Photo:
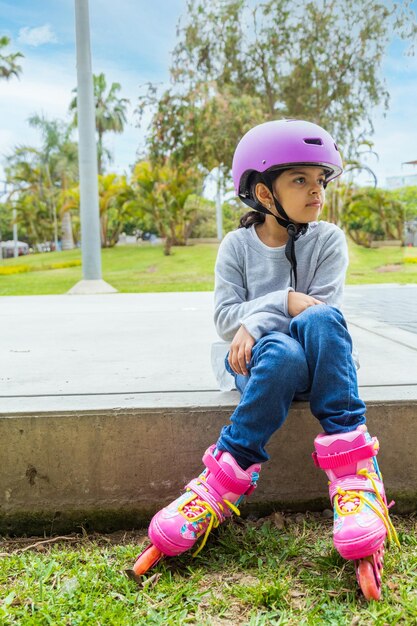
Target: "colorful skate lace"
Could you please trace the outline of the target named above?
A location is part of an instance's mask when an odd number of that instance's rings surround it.
[[[343,516],[359,513],[364,506],[368,506],[383,522],[387,532],[387,537],[389,542],[394,541],[399,548],[400,544],[396,530],[389,516],[389,508],[394,505],[393,500],[388,506],[384,501],[380,494],[374,479],[379,479],[377,472],[370,472],[366,469],[360,469],[357,474],[369,479],[372,485],[374,492],[367,497],[363,491],[345,490],[340,487],[337,488],[334,502],[337,513]],[[373,499],[379,504],[373,503]]]
[[[389,509],[394,503],[387,504],[382,477],[376,458],[379,448],[379,443],[376,437],[370,436],[365,425],[361,425],[354,431],[332,435],[322,434],[316,437],[313,458],[316,465],[325,471],[329,479],[329,496],[334,508],[334,520],[333,531],[334,545],[343,558],[357,560],[374,553],[381,547],[386,539],[399,545],[398,537],[389,515]]]
[[[231,503],[228,499],[224,498],[220,501],[210,503],[200,495],[196,493],[196,497],[191,500],[186,501],[178,507],[178,512],[183,516],[187,523],[192,525],[197,538],[204,533],[203,538],[198,548],[192,555],[194,557],[203,549],[212,530],[218,527],[224,521],[227,516],[227,508],[240,517],[240,511],[238,507],[244,496],[240,496],[236,503]],[[210,498],[210,492],[204,483],[206,479],[204,472],[195,480],[194,486],[201,486]],[[256,485],[259,475],[257,472],[252,472],[252,485]],[[194,492],[193,488],[189,488],[186,492]]]

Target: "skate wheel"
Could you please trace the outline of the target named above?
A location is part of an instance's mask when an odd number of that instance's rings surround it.
[[[357,576],[360,587],[366,600],[379,600],[381,596],[381,587],[376,577],[372,563],[366,559],[362,559],[357,567]]]
[[[155,546],[152,544],[142,552],[137,559],[132,569],[126,570],[127,576],[137,582],[141,582],[140,576],[144,574],[154,566],[160,559],[164,557],[164,553],[163,553]]]

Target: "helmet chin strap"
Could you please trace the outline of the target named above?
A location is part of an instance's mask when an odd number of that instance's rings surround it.
[[[291,286],[293,286],[295,291],[297,288],[297,263],[295,251],[295,241],[303,234],[307,231],[308,223],[297,224],[292,222],[282,206],[275,197],[272,187],[272,181],[268,173],[263,173],[262,177],[265,184],[272,195],[276,209],[279,215],[277,215],[259,203],[249,198],[241,198],[245,203],[256,211],[266,214],[272,215],[276,220],[278,224],[286,229],[289,236],[285,249],[285,254],[291,266]],[[294,278],[294,286],[293,284],[293,276]]]
[[[291,265],[291,286],[293,286],[293,276],[294,278],[294,290],[297,290],[297,263],[295,249],[295,241],[303,234],[307,231],[308,223],[296,224],[291,220],[282,206],[276,198],[273,191],[272,183],[273,181],[268,173],[264,173],[262,177],[273,198],[275,207],[280,217],[270,212],[275,218],[278,223],[286,229],[289,236],[285,249],[285,255]]]

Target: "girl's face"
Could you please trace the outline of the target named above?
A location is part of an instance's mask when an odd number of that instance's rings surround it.
[[[283,171],[273,183],[274,194],[283,207],[290,219],[297,223],[305,223],[315,221],[320,213],[324,203],[325,197],[325,171],[321,167],[309,166],[298,166],[291,169]]]

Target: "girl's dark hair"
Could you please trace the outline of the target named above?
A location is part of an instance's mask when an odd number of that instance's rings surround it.
[[[254,224],[260,224],[265,222],[265,214],[254,210],[252,210],[244,214],[240,219],[238,228],[250,228]],[[248,182],[251,198],[256,201],[258,201],[255,190],[257,184],[261,182],[264,183],[264,180],[261,175],[257,172],[253,172],[250,176]],[[274,176],[271,178],[271,182],[275,181],[282,172],[284,170],[279,170],[274,172]]]
[[[239,224],[238,228],[248,228],[254,224],[260,224],[265,222],[265,214],[261,213],[257,211],[249,211],[240,218]]]

